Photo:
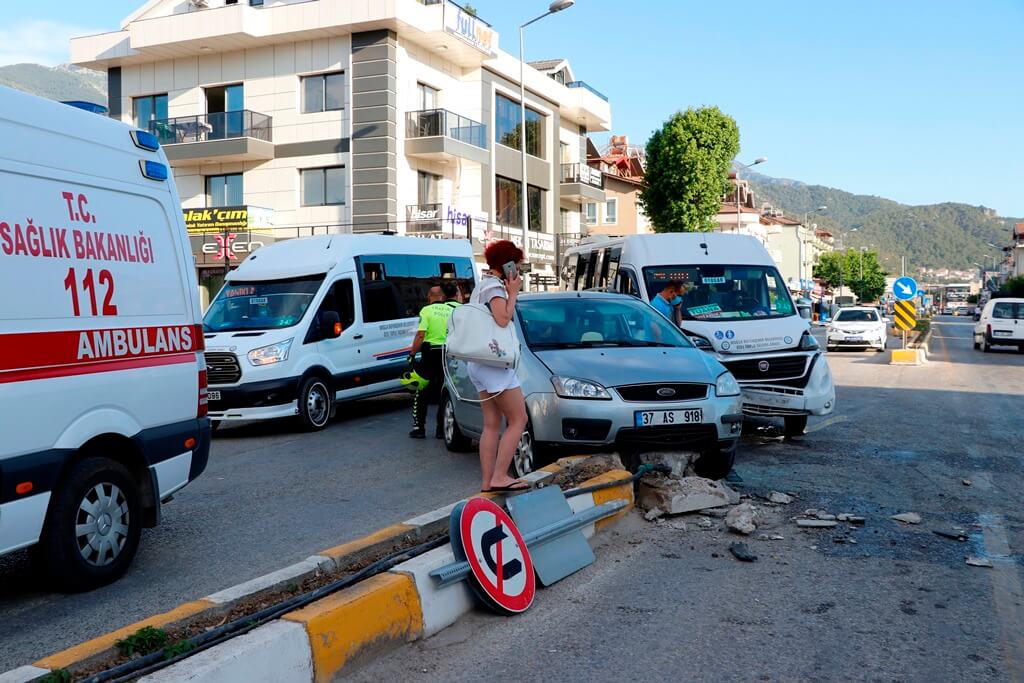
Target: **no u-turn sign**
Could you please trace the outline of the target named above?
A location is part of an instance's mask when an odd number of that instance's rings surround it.
[[[473,577],[471,583],[479,596],[486,604],[499,613],[517,613],[525,611],[532,603],[535,595],[535,573],[526,545],[518,529],[505,511],[487,498],[472,498],[454,508],[451,518],[451,544],[457,559],[469,563]]]

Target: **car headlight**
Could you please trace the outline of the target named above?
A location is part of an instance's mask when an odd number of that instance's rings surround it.
[[[597,383],[577,378],[567,377],[553,376],[551,380],[557,395],[564,398],[604,400],[610,400],[611,396],[605,388]]]
[[[285,341],[251,350],[247,355],[249,362],[255,366],[262,366],[285,361],[288,357],[288,355],[293,339],[289,339]]]
[[[732,373],[727,371],[718,377],[715,387],[716,395],[720,397],[729,396],[736,396],[741,394],[741,388]]]
[[[819,347],[817,340],[810,334],[808,332],[804,332],[800,340],[799,349],[804,351],[817,350]]]

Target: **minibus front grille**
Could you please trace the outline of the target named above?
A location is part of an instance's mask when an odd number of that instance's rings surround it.
[[[235,354],[222,352],[205,352],[205,359],[207,367],[209,385],[236,384],[241,378],[241,367]]]

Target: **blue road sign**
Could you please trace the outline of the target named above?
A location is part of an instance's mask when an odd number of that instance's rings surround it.
[[[908,300],[912,299],[917,295],[918,289],[916,281],[912,277],[903,276],[894,281],[893,288],[894,297],[898,300]]]

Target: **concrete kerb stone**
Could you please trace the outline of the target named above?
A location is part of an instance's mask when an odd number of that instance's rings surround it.
[[[294,638],[295,628],[276,621],[143,679],[147,681],[189,680],[194,681],[245,680],[262,681],[329,680],[345,665],[385,646],[435,634],[475,607],[468,583],[463,582],[438,591],[428,572],[455,559],[449,547],[442,547],[283,617],[283,621],[296,623],[307,634],[307,651],[312,673],[306,678],[304,665],[289,665],[299,676],[278,674],[284,670],[266,666],[267,677],[243,670],[254,658],[244,655],[248,648],[268,649],[270,640]],[[39,679],[56,668],[73,670],[114,653],[114,642],[148,626],[167,628],[183,626],[213,612],[226,613],[236,601],[305,578],[319,571],[348,567],[409,540],[421,540],[447,529],[454,503],[314,555],[304,561],[136,623],[15,670],[0,674],[0,683],[20,683]],[[621,498],[633,503],[632,485],[627,484],[568,499],[574,512],[609,500]],[[527,479],[534,485],[552,478],[576,457],[540,469]],[[584,487],[629,476],[627,471],[613,471],[584,482]],[[375,619],[365,620],[366,608],[377,610]],[[595,534],[593,525],[583,530],[588,538]],[[504,496],[492,493],[489,497],[501,504]],[[612,520],[603,520],[598,527]]]

